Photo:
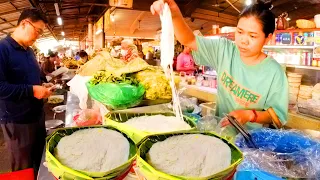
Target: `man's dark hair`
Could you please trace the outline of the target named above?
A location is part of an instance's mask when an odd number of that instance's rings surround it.
[[[56,51],[56,53],[52,52],[50,52],[47,54],[51,57],[56,57],[58,55]]]
[[[23,11],[20,16],[18,21],[18,25],[20,25],[21,21],[26,20],[24,19],[29,19],[33,22],[42,21],[46,24],[48,23],[48,21],[46,17],[42,12],[35,8],[31,8],[29,9],[23,10]]]
[[[88,56],[88,55],[83,49],[81,52],[80,50],[79,56],[82,58]]]

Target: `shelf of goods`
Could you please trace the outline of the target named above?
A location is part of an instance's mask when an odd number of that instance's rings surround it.
[[[267,49],[308,49],[313,50],[314,48],[314,46],[308,46],[292,45],[266,45],[262,48]]]
[[[320,121],[306,116],[301,115],[293,111],[290,111],[289,114],[288,121],[285,127],[291,129],[307,129],[320,131]],[[216,102],[217,97],[217,90],[212,88],[200,87],[195,86],[193,85],[189,85],[188,84],[187,89],[183,94],[195,97],[196,97],[200,100],[207,102]]]
[[[301,69],[318,70],[320,70],[320,67],[309,66],[297,65],[283,64],[284,65],[287,67]]]

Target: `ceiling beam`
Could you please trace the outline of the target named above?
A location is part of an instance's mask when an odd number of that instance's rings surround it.
[[[10,1],[9,2],[17,11],[18,8]]]
[[[237,21],[238,19],[238,17],[236,16],[230,15],[225,13],[221,13],[217,12],[204,9],[198,8],[193,12],[198,13],[208,15],[219,17],[224,18],[231,20]]]
[[[39,0],[38,3],[45,4],[51,4],[56,3],[58,2],[55,0]],[[68,4],[79,4],[79,1],[72,1],[68,0],[64,1],[65,0],[60,0],[58,1],[59,3]],[[87,3],[93,3],[96,1],[89,1],[89,2],[86,0]]]
[[[1,33],[7,35],[5,34],[10,34],[4,31],[0,30]]]
[[[233,1],[235,2],[231,2],[228,0],[224,0],[230,5],[228,6],[219,12],[223,12],[230,7],[231,7],[240,14],[241,12],[242,11],[238,9],[234,4],[238,2],[240,0]]]
[[[195,13],[192,13],[191,17],[193,18],[200,19],[208,21],[216,22],[221,23],[223,23],[227,25],[235,26],[237,25],[237,21],[224,18],[210,15],[207,15],[199,13],[193,12]]]
[[[203,0],[191,0],[182,8],[184,9],[183,12],[183,16],[186,17],[190,17],[193,12],[194,12],[197,7],[201,2]]]
[[[6,30],[11,29],[16,27],[6,27],[8,28],[4,28],[0,30],[1,31],[2,31]]]
[[[11,23],[18,21],[19,20],[11,20],[9,21],[5,20],[7,21],[2,20],[5,22],[1,22],[0,25]]]
[[[82,15],[76,14],[61,14],[60,17],[67,19],[74,19],[81,18],[85,18],[88,16],[85,14],[80,14]],[[46,15],[50,18],[56,19],[57,17],[57,15],[48,15],[50,16]],[[101,17],[98,15],[90,15],[90,17]]]
[[[296,0],[277,0],[272,3],[272,4],[274,7],[275,8],[281,5],[285,4],[289,2],[296,2]]]
[[[71,5],[73,6],[63,6],[60,8],[59,9],[61,15],[62,13],[62,11],[67,10],[78,9],[79,7],[82,8],[87,8],[90,6],[86,5],[81,6],[77,6]],[[46,14],[49,13],[54,12],[55,15],[56,13],[55,9],[49,9],[51,10],[47,10],[46,13]]]
[[[1,0],[0,3],[1,4],[10,3],[14,0]],[[25,2],[25,0],[16,0],[13,2]]]
[[[145,14],[145,12],[141,12],[133,22],[130,27],[130,34],[134,34],[134,33],[139,27],[139,23],[140,23],[142,19]]]
[[[107,4],[93,3],[81,3],[84,5],[98,6],[107,7],[109,7],[109,5]]]
[[[17,26],[15,25],[14,25],[6,20],[6,19],[0,17],[1,20],[10,25],[13,27]]]
[[[87,15],[88,17],[93,7],[93,5],[91,5],[87,13]]]
[[[72,29],[81,30],[83,30],[78,28],[83,28],[83,26],[87,25],[85,24],[79,26],[77,26],[79,25],[71,27],[55,28],[58,26],[56,26],[53,28],[51,29],[56,30],[61,30],[59,29],[63,30]]]
[[[30,7],[26,7],[22,8],[15,10],[5,12],[1,12],[0,15],[0,16],[5,15],[12,14],[13,13],[22,12],[24,10],[29,8]]]
[[[30,4],[34,7],[35,7],[40,10],[44,13],[44,11],[41,5],[40,5],[38,0],[29,0]],[[51,27],[49,24],[46,24],[46,28],[50,31],[53,37],[57,40],[58,40],[57,36],[56,36]]]

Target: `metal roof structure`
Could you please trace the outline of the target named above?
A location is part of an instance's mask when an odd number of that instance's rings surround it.
[[[49,23],[42,39],[51,38],[60,39],[65,38],[69,40],[82,40],[87,34],[87,26],[90,19],[94,22],[98,20],[110,6],[108,0],[0,0],[0,37],[3,37],[14,30],[21,11],[26,8],[36,7],[42,10],[48,16]],[[203,34],[209,34],[213,24],[221,26],[235,26],[237,22],[237,17],[239,13],[236,9],[240,11],[245,7],[246,0],[176,0],[189,26],[193,29],[200,29]],[[151,32],[157,32],[160,28],[160,22],[158,17],[154,16],[149,12],[150,6],[155,0],[133,0],[133,5],[132,9],[116,8],[113,13],[116,18],[116,22],[105,34],[109,36],[115,35],[132,36],[136,36],[145,35]],[[315,14],[319,13],[320,5],[320,0],[273,0],[273,11],[277,16],[284,12],[288,12],[291,21],[290,25],[295,25],[295,20],[300,18],[311,19]],[[61,18],[63,19],[63,25],[58,25],[57,20],[58,16],[56,12],[55,3],[57,3]],[[60,35],[63,30],[65,36]]]

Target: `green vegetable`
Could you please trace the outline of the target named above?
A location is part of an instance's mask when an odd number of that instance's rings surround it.
[[[133,85],[137,86],[139,83],[136,78],[132,77],[131,74],[123,74],[119,77],[115,76],[111,73],[106,71],[99,71],[99,72],[94,75],[94,76],[90,81],[91,84],[93,85],[97,85],[101,83],[113,83],[118,84],[123,83],[131,85]]]

